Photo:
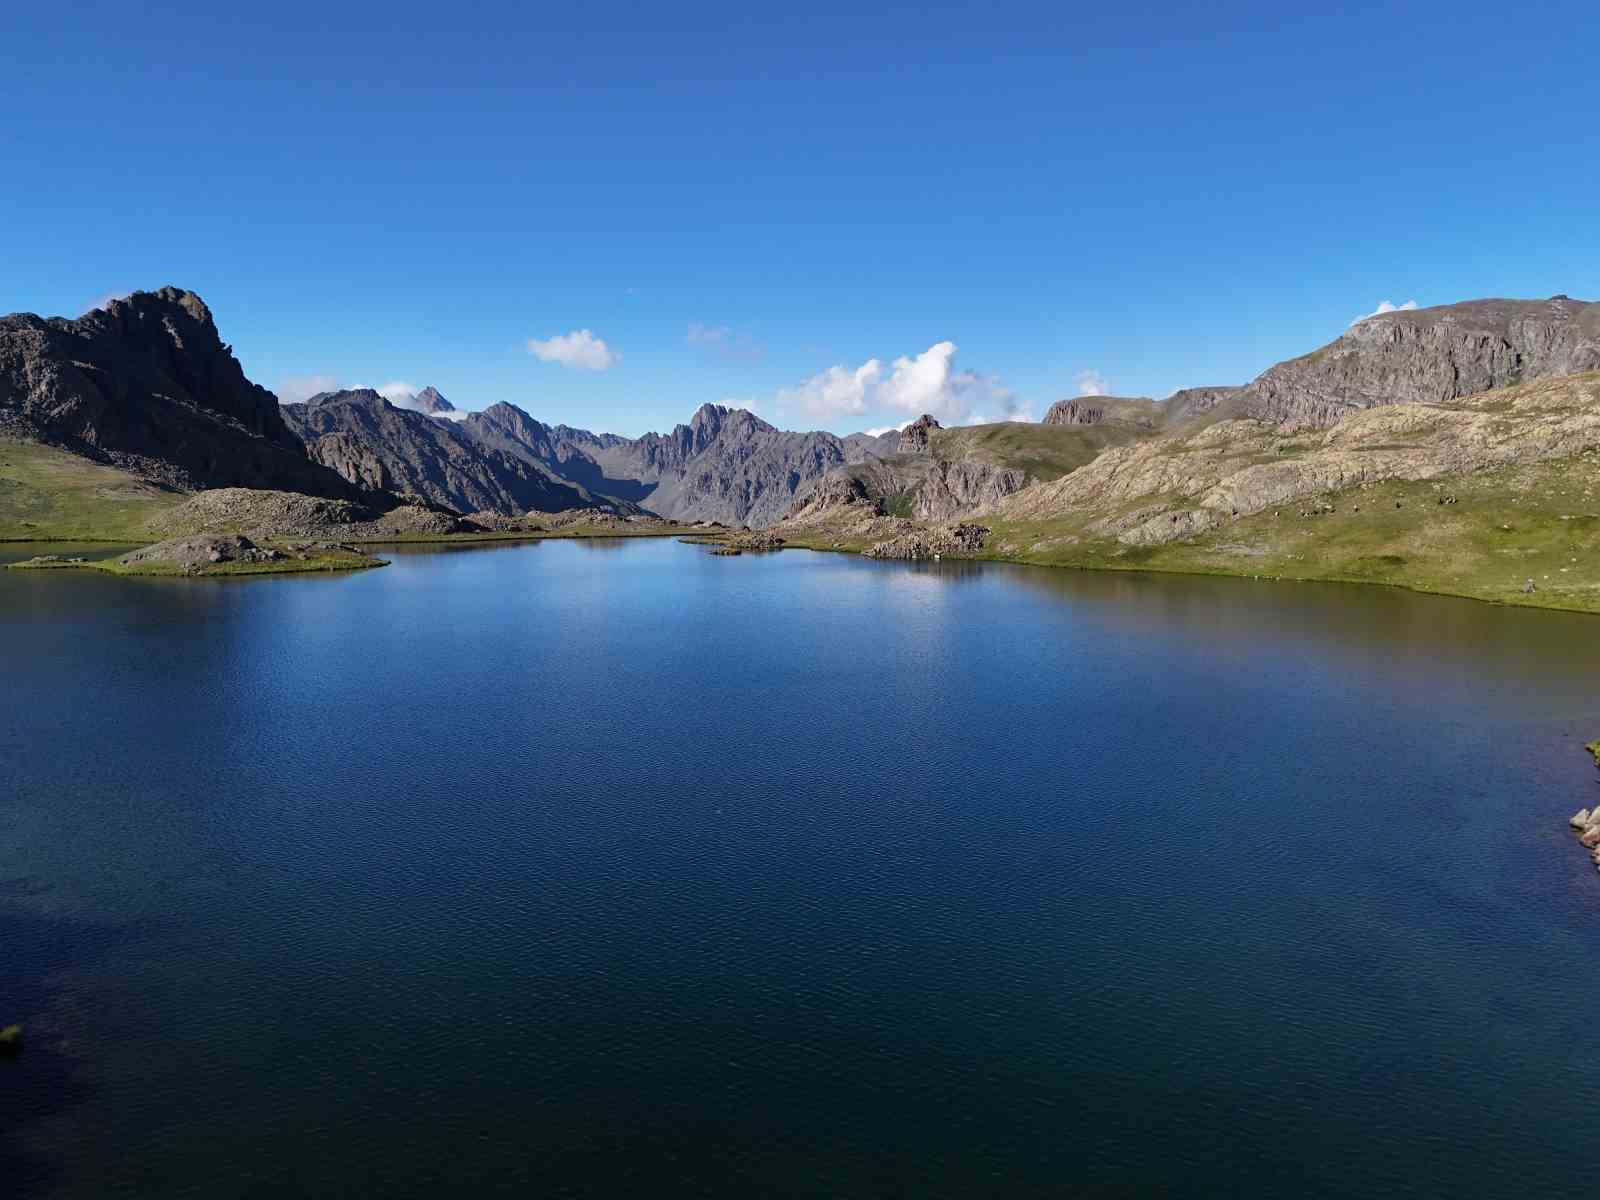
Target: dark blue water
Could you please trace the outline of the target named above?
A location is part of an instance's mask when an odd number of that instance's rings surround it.
[[[0,573],[0,1019],[28,1025],[27,1053],[0,1068],[0,1191],[27,1196],[1438,1196],[1574,1195],[1592,1184],[1587,1133],[1600,1113],[1600,880],[1563,825],[1598,789],[1579,742],[1600,733],[1600,621],[1367,589],[983,567],[923,568],[796,552],[725,560],[676,542],[551,544],[396,556],[393,567],[348,577],[211,582]]]

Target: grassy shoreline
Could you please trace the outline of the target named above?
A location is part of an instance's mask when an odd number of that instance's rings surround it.
[[[128,564],[115,557],[95,560],[22,561],[5,564],[5,569],[13,571],[80,571],[132,578],[217,578],[296,574],[321,574],[360,571],[390,565],[387,560],[364,554],[324,553],[303,558],[290,557],[269,561],[226,561],[195,568],[159,563]]]

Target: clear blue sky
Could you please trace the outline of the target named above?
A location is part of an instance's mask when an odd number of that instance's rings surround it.
[[[900,422],[927,398],[951,419],[1032,410],[1100,381],[1120,393],[1163,395],[1182,385],[1244,381],[1274,361],[1314,348],[1382,301],[1435,304],[1484,295],[1600,297],[1600,21],[1594,3],[1548,4],[842,5],[427,4],[136,5],[7,5],[0,15],[0,309],[76,315],[106,294],[176,282],[205,296],[252,378],[287,393],[316,377],[352,384],[432,383],[465,408],[509,399],[542,418],[629,433],[670,426],[705,401],[748,403],[785,426],[853,429]]]

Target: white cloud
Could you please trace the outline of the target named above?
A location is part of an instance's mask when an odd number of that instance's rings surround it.
[[[881,361],[874,358],[853,369],[840,364],[830,367],[793,388],[781,389],[775,397],[780,407],[798,407],[811,416],[832,417],[855,415],[874,409],[890,409],[917,415],[928,412],[945,423],[970,421],[976,413],[990,413],[982,421],[1026,419],[1027,407],[995,377],[955,368],[956,344],[943,340],[917,355],[897,357],[887,375]]]
[[[381,396],[397,407],[412,407],[414,403],[416,394],[419,389],[414,384],[404,381],[393,381],[382,385],[375,389]]]
[[[913,358],[903,356],[895,361],[893,374],[881,386],[878,398],[880,404],[915,414],[928,413],[947,422],[969,421],[977,411],[996,410],[999,415],[984,420],[1009,420],[1024,411],[1024,407],[999,379],[969,370],[956,371],[953,359],[958,349],[951,341],[942,341]]]
[[[1418,306],[1416,299],[1411,299],[1397,305],[1386,299],[1381,301],[1374,311],[1360,315],[1351,321],[1351,327],[1371,318],[1393,312],[1417,310]]]
[[[300,403],[319,393],[338,390],[340,385],[336,377],[328,374],[309,374],[311,375],[284,377],[278,381],[275,391],[281,403]]]
[[[748,330],[736,330],[726,325],[709,326],[699,322],[689,323],[686,335],[687,344],[712,351],[722,358],[732,361],[759,361],[765,357],[766,347],[757,341]]]
[[[899,424],[870,428],[864,431],[865,435],[871,437],[879,437],[891,432],[897,432],[902,430],[912,422],[908,420]]]
[[[1111,394],[1111,384],[1100,372],[1092,369],[1081,371],[1075,378],[1075,385],[1078,396],[1095,396]]]
[[[844,366],[831,366],[795,387],[778,390],[776,400],[780,407],[797,406],[809,415],[823,417],[862,413],[867,410],[869,393],[881,379],[882,365],[877,359],[871,359],[853,370]]]
[[[615,366],[621,359],[621,354],[613,350],[589,329],[581,329],[562,335],[557,335],[544,340],[528,339],[527,349],[542,361],[556,363],[569,368],[602,371]]]

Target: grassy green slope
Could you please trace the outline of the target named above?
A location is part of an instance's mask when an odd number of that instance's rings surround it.
[[[1085,426],[1006,423],[941,429],[933,433],[930,446],[935,457],[948,460],[969,459],[1002,467],[1020,469],[1039,482],[1058,478],[1089,462],[1103,450],[1151,435],[1153,431],[1115,423]]]
[[[182,495],[161,490],[123,472],[42,444],[0,440],[0,540],[95,540],[133,542],[148,540],[148,524],[153,518],[184,500]]]
[[[994,522],[985,556],[1046,565],[1249,575],[1277,578],[1381,583],[1500,602],[1600,612],[1600,456],[1588,453],[1573,458],[1418,483],[1386,481],[1244,518],[1189,541],[1140,548],[1083,534],[1088,515],[1036,522]],[[1330,504],[1333,511],[1299,516]],[[1531,578],[1536,590],[1523,590]]]

